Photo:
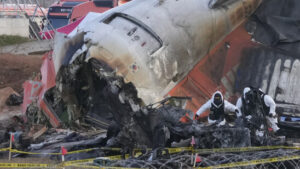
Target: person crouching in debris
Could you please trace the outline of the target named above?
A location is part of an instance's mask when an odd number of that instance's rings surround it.
[[[275,110],[276,108],[276,104],[272,97],[264,93],[261,89],[258,89],[247,87],[245,88],[244,88],[242,97],[239,98],[236,104],[237,109],[238,107],[239,114],[243,114],[245,118],[249,120],[252,118],[251,114],[252,108],[251,110],[251,106],[254,106],[252,99],[252,94],[255,92],[257,92],[260,100],[258,100],[259,104],[262,104],[263,114],[263,116],[265,116],[267,120],[267,124],[272,128],[274,132],[276,132],[280,129],[279,128],[277,125],[278,122],[277,117]]]
[[[223,99],[223,96],[221,92],[219,91],[218,91],[214,93],[211,99],[207,101],[204,105],[202,105],[196,113],[195,118],[198,119],[201,114],[207,110],[210,109],[210,113],[208,117],[208,123],[211,124],[217,124],[217,126],[221,126],[226,124],[225,116],[225,112],[236,112],[237,114],[238,110],[237,107],[226,100]]]

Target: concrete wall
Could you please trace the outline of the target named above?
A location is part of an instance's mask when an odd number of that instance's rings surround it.
[[[0,18],[0,35],[18,35],[24,37],[29,37],[29,23],[28,19],[24,18]]]
[[[26,55],[30,54],[43,53],[49,51],[53,49],[53,40],[44,40],[42,41],[32,41],[20,44],[12,45],[1,47],[0,48],[0,54],[3,53],[20,54]]]

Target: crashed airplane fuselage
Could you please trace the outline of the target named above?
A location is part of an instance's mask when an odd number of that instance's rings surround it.
[[[146,104],[152,103],[163,98],[179,81],[183,79],[196,64],[227,35],[245,20],[245,19],[254,12],[261,2],[261,0],[242,0],[230,1],[230,3],[222,3],[220,7],[212,5],[210,0],[144,0],[135,0],[126,4],[108,11],[102,14],[98,14],[88,15],[83,23],[76,28],[73,32],[66,37],[58,35],[56,37],[56,45],[54,51],[54,60],[56,73],[61,66],[70,64],[79,56],[83,53],[86,53],[86,59],[94,58],[109,65],[116,73],[124,78],[125,82],[132,82],[138,91],[138,97],[142,99]]]

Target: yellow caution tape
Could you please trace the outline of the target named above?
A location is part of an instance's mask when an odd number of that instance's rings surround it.
[[[184,151],[192,151],[193,150],[192,147],[183,147],[179,148],[166,148],[170,154],[176,153]]]
[[[76,154],[84,152],[89,152],[90,151],[97,150],[97,148],[89,148],[91,149],[87,149],[72,151],[66,153],[69,154]]]
[[[67,152],[67,154],[65,155],[72,154],[77,154],[79,153],[92,151],[97,150],[104,150],[115,151],[119,151],[122,149],[118,148],[91,148],[89,149],[78,150]],[[11,152],[23,154],[38,155],[62,155],[62,153],[41,153],[27,152],[14,149],[11,149]],[[10,149],[8,148],[3,148],[5,149],[0,149],[0,153],[2,151],[7,151]]]
[[[101,169],[101,167],[97,166],[99,167],[95,166],[90,166],[77,164],[68,165],[71,167],[86,168],[94,168]]]
[[[200,153],[198,154],[209,153],[226,152],[238,152],[253,151],[264,150],[281,149],[285,148],[292,149],[300,149],[298,148],[293,147],[277,146],[263,146],[259,147],[250,147],[232,148],[224,148],[206,149],[194,149],[191,147],[172,148],[166,148],[169,152],[170,154],[175,153],[181,152],[184,151],[193,151],[193,153]]]
[[[70,166],[74,167],[87,168],[105,169],[143,169],[141,168],[135,168],[121,167],[115,167],[101,166],[91,166],[85,165],[75,164]]]
[[[169,150],[169,153],[181,151],[191,151],[192,149],[192,147],[178,147],[174,148],[163,148]],[[135,152],[140,152],[144,149],[134,149]],[[154,149],[148,149],[150,148],[146,149],[146,150],[150,151]]]
[[[41,153],[27,152],[14,149],[11,149],[11,152],[23,154],[38,155],[62,155],[62,153]]]
[[[0,152],[7,151],[10,149],[8,148],[2,148],[1,150],[0,148]]]
[[[192,151],[200,154],[207,153],[212,153],[229,152],[239,152],[254,151],[267,150],[284,149],[289,149],[300,150],[300,148],[298,147],[281,146],[262,146],[258,147],[249,147],[233,148],[227,148],[211,149],[196,149]]]
[[[226,152],[238,152],[253,151],[264,150],[279,149],[283,147],[281,146],[271,146],[273,147],[267,146],[263,146],[261,147],[249,147],[233,148],[224,148],[208,149],[198,149],[192,150],[195,152],[200,154],[201,153],[209,153]]]
[[[202,154],[207,153],[234,152],[239,152],[254,151],[265,150],[284,149],[289,149],[300,150],[300,147],[279,146],[278,146],[262,146],[258,147],[251,147],[231,148],[227,148],[207,149],[194,149],[191,147],[170,148],[166,148],[169,152],[171,154],[180,152],[185,151],[191,151],[194,153]],[[27,152],[14,149],[5,148],[1,148],[0,151],[8,151],[10,150],[11,152],[23,154],[38,155],[62,155],[62,153],[41,153]],[[118,148],[89,148],[91,149],[87,149],[72,151],[69,152],[65,155],[71,154],[75,154],[85,152],[87,152],[100,149],[103,150],[115,151],[119,151],[122,149]],[[120,156],[117,156],[114,159],[113,156],[112,157],[113,161],[115,159],[120,159]],[[138,152],[142,151],[140,150],[142,149],[136,149],[133,151]],[[138,153],[139,155],[142,153]]]
[[[75,154],[79,153],[92,151],[97,150],[102,150],[115,151],[119,151],[122,149],[120,148],[112,148],[106,147],[108,148],[105,147],[103,148],[93,148],[80,150],[72,151],[71,151],[66,154]]]
[[[102,157],[110,160],[121,160],[122,159],[122,155],[116,155],[114,156]],[[126,158],[126,157],[125,156],[125,158]],[[127,158],[128,158],[128,157],[127,156]]]
[[[93,161],[97,158],[89,158],[91,159],[86,159],[78,160],[68,161],[63,163],[63,166],[69,166],[74,164],[85,163],[90,163],[95,162]]]
[[[104,147],[99,149],[103,150],[116,151],[121,151],[121,148],[114,148]]]
[[[83,165],[79,163],[89,163],[93,162],[96,158],[92,158],[90,159],[78,160],[65,162],[60,164],[61,165],[48,164],[44,164],[24,163],[0,163],[0,168],[59,168],[69,166],[79,167],[83,168],[87,168],[116,169],[121,169],[119,168],[128,169],[136,169],[138,168],[133,168],[115,167],[93,166]],[[227,168],[240,167],[245,166],[249,166],[263,164],[278,162],[293,160],[298,160],[300,159],[300,155],[296,155],[292,156],[278,157],[262,159],[248,161],[244,161],[225,164],[215,165],[217,166],[202,167],[198,167],[194,169],[210,169]],[[122,157],[120,156],[111,156],[109,157],[105,157],[103,158],[114,159],[118,159]]]
[[[217,166],[202,167],[198,167],[194,169],[212,169],[227,168],[240,167],[245,166],[249,166],[263,164],[278,162],[293,160],[295,160],[300,159],[300,156],[298,155],[294,155],[296,156],[289,156],[281,157],[269,158],[256,160],[246,161],[237,162],[225,164],[215,165]]]
[[[41,164],[25,163],[0,163],[0,168],[56,168],[55,165],[47,164]]]
[[[86,159],[78,160],[68,161],[63,163],[63,166],[73,166],[73,164],[77,164],[88,163],[93,163],[95,159],[99,158],[103,159],[112,160],[120,160],[122,159],[122,155],[116,155],[114,156],[101,157]],[[127,154],[126,153],[125,158],[127,158],[130,156]]]
[[[300,151],[300,148],[296,147],[278,146],[262,146],[260,147],[250,147],[232,148],[224,148],[206,149],[194,149],[191,147],[172,148],[166,148],[169,152],[170,153],[176,153],[184,151],[193,151],[193,153],[197,153],[201,154],[206,153],[211,153],[228,152],[239,152],[254,151],[265,150],[282,149],[299,149]]]

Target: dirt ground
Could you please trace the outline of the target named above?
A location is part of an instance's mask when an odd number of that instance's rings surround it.
[[[23,55],[1,54],[0,55],[0,89],[6,87],[11,87],[17,92],[21,94],[23,90],[22,85],[25,81],[31,78],[34,73],[39,73],[42,62],[42,55],[27,55],[29,56]]]

